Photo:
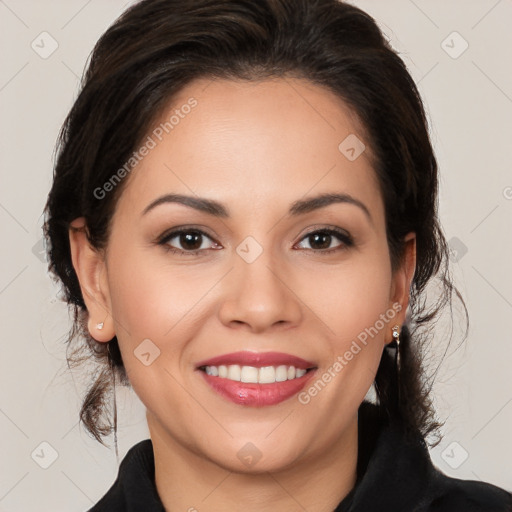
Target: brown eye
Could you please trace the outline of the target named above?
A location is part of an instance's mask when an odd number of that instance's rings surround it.
[[[329,249],[333,238],[332,235],[325,233],[319,232],[308,236],[309,241],[310,245],[313,249]]]
[[[202,234],[195,232],[191,232],[189,233],[181,233],[178,237],[179,242],[184,249],[189,250],[196,250],[200,248],[202,244]]]
[[[158,242],[158,244],[163,246],[171,252],[192,255],[208,250],[208,248],[217,248],[220,246],[210,238],[207,234],[200,230],[190,229],[176,229],[164,235]],[[205,243],[205,239],[211,240],[212,244]]]
[[[308,234],[302,239],[308,241],[309,247],[304,247],[305,249],[312,250],[316,252],[327,253],[338,251],[353,245],[353,240],[347,233],[329,228],[331,229],[324,229],[315,231]],[[332,247],[332,242],[336,243],[336,239],[341,242],[334,247]]]

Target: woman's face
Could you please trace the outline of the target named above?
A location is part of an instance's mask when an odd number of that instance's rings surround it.
[[[409,265],[392,274],[385,229],[384,205],[369,158],[371,149],[357,121],[341,101],[329,91],[297,78],[258,82],[196,81],[181,91],[144,142],[148,150],[131,173],[117,205],[105,259],[98,258],[94,267],[100,292],[86,301],[94,324],[105,319],[103,331],[91,330],[96,339],[107,340],[116,334],[130,382],[147,409],[148,424],[153,437],[186,450],[226,468],[241,471],[271,471],[334,452],[356,420],[358,407],[373,382],[385,343],[390,342],[393,324],[403,324],[414,263],[414,239],[407,247]],[[285,354],[284,359],[244,360],[237,355],[216,361],[209,377],[198,363],[236,352]],[[292,355],[307,361],[294,366],[314,369],[294,379]],[[186,196],[188,204],[169,200],[170,195]],[[252,381],[262,379],[263,383],[236,383],[237,378]],[[287,382],[265,383],[276,375]],[[237,375],[236,362],[249,367]],[[317,197],[331,195],[332,200],[314,201]],[[192,207],[215,201],[214,207]]]

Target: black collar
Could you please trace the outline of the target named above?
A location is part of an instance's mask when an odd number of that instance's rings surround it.
[[[426,443],[419,433],[407,437],[400,422],[388,422],[379,407],[364,400],[359,409],[358,434],[358,455],[356,485],[337,507],[334,512],[489,512],[512,511],[512,494],[495,486],[482,482],[460,480],[446,476],[433,466]],[[156,490],[153,448],[151,440],[147,439],[138,443],[129,450],[121,463],[117,479],[102,499],[89,512],[141,512],[166,512]]]
[[[355,486],[336,508],[334,512],[370,511],[412,511],[417,509],[418,497],[422,495],[424,490],[431,486],[432,480],[436,478],[437,470],[432,464],[426,443],[419,433],[406,436],[403,426],[397,421],[390,422],[378,406],[364,400],[359,409],[357,478]]]

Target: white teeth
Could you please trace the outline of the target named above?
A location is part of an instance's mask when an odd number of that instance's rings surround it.
[[[250,383],[258,383],[258,368],[253,367],[249,366],[243,366],[241,370],[241,376],[240,380],[241,382]]]
[[[206,372],[208,375],[217,376],[219,375],[219,371],[217,367],[213,366],[209,366],[207,367],[206,368]]]
[[[227,378],[231,380],[238,381],[242,380],[241,379],[241,370],[239,365],[229,365],[228,367],[228,371]]]
[[[261,367],[259,370],[259,377],[258,382],[261,383],[274,383],[275,381],[275,368],[272,366],[269,366],[265,367]]]
[[[268,366],[259,368],[250,366],[230,365],[221,365],[219,366],[206,366],[205,370],[208,375],[215,376],[241,382],[250,383],[261,383],[265,384],[290,380],[301,377],[306,374],[307,369],[299,369],[292,366],[280,365],[276,367],[272,366]]]
[[[287,367],[283,365],[281,365],[277,367],[276,372],[276,382],[279,382],[286,381],[288,377],[287,376]]]

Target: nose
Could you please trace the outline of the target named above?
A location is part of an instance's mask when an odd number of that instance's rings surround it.
[[[221,322],[228,327],[244,329],[255,333],[259,333],[271,329],[287,329],[297,326],[301,321],[303,314],[303,303],[294,289],[295,280],[291,271],[285,269],[285,263],[277,264],[275,259],[271,258],[266,250],[255,261],[248,263],[234,254],[235,266],[223,281],[222,302],[219,312]]]

